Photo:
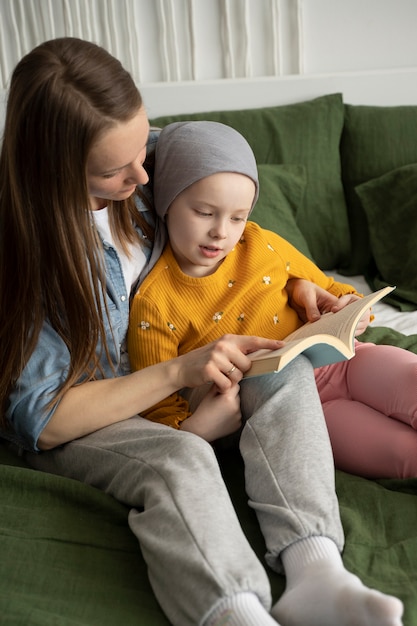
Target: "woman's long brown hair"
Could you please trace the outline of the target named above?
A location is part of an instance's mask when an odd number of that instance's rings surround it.
[[[36,346],[43,323],[46,318],[65,343],[70,353],[70,365],[65,383],[51,402],[56,402],[80,379],[94,379],[99,366],[98,344],[108,355],[100,304],[105,286],[101,250],[91,219],[86,178],[86,162],[91,146],[101,133],[118,122],[131,120],[142,105],[141,97],[131,77],[116,59],[99,46],[74,38],[60,38],[43,43],[23,58],[16,67],[11,79],[0,162],[0,400],[2,420],[9,395]],[[131,199],[111,204],[112,226],[121,242],[133,242],[137,236],[133,222],[144,227]]]

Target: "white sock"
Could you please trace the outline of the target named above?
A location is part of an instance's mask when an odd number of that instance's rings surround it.
[[[271,613],[283,626],[361,626],[402,626],[403,605],[399,599],[365,587],[359,578],[345,569],[336,544],[326,537],[312,537],[297,542],[285,549],[281,555],[287,581],[286,589],[282,597],[274,606]]]
[[[261,603],[259,599],[254,593],[248,592],[243,592],[223,599],[203,622],[204,626],[277,626],[277,622],[271,616]]]

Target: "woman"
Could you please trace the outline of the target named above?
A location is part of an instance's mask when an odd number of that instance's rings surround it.
[[[150,208],[145,157],[158,137],[151,133],[141,98],[132,80],[117,60],[96,45],[70,37],[43,43],[20,61],[12,75],[0,164],[0,219],[1,343],[3,435],[25,451],[25,458],[35,468],[71,477],[106,491],[131,508],[128,523],[140,542],[155,593],[170,622],[177,625],[221,626],[336,624],[395,626],[401,624],[402,602],[366,588],[342,564],[343,535],[334,488],[332,456],[311,368],[301,357],[281,376],[265,377],[243,401],[250,418],[242,431],[242,446],[264,452],[259,467],[263,488],[259,490],[259,475],[247,475],[247,488],[266,540],[268,564],[287,575],[287,590],[269,614],[271,600],[267,575],[242,534],[211,447],[201,438],[146,421],[136,415],[182,387],[196,388],[213,380],[221,393],[212,402],[221,402],[226,418],[236,417],[236,429],[241,424],[237,384],[250,365],[246,353],[262,347],[275,348],[276,342],[259,338],[230,336],[188,354],[131,374],[125,349],[130,296],[160,254],[165,235]],[[270,423],[268,441],[257,440],[258,426]],[[349,606],[349,619],[339,605]]]

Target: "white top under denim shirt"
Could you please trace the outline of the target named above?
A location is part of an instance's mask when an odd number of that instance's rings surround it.
[[[46,320],[39,336],[38,343],[9,398],[6,415],[12,429],[0,431],[0,435],[24,449],[38,451],[37,442],[40,434],[54,413],[55,408],[48,410],[47,405],[56,395],[58,390],[66,379],[70,362],[70,354],[65,343]],[[129,318],[130,300],[137,286],[149,271],[161,253],[166,238],[165,227],[158,222],[155,229],[155,241],[152,249],[144,245],[145,265],[130,293],[127,291],[121,260],[115,247],[102,239],[106,273],[106,303],[108,311],[108,317],[103,303],[102,308],[107,340],[114,371],[108,362],[104,352],[99,344],[97,350],[101,357],[100,362],[103,372],[103,377],[114,377],[128,374],[130,370],[128,359],[123,357]],[[146,219],[153,224],[154,216],[139,198],[137,198],[138,210],[143,212]],[[152,153],[158,136],[158,131],[151,131],[148,144],[148,153]],[[147,195],[151,195],[150,189],[144,188]]]

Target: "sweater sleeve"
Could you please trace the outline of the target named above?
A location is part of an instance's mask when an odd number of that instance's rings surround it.
[[[312,261],[295,248],[292,244],[274,233],[271,233],[273,238],[273,245],[280,255],[287,268],[288,275],[288,279],[301,278],[311,281],[337,297],[347,294],[363,295],[358,293],[352,285],[335,281],[332,277],[327,275]]]
[[[138,370],[154,364],[175,358],[178,354],[178,343],[175,336],[175,331],[170,324],[165,322],[157,307],[145,297],[137,294],[132,302],[128,335],[128,348],[129,358],[132,370]],[[178,393],[171,395],[164,400],[146,410],[141,412],[142,416],[152,421],[159,422],[178,429],[180,425],[190,414],[188,402]]]

